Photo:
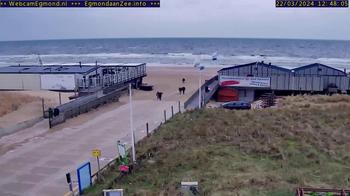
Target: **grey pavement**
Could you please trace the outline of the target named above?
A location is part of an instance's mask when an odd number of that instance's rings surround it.
[[[101,164],[104,165],[117,156],[117,150],[116,146],[118,140],[125,142],[130,146],[129,109],[129,105],[125,104],[110,111],[101,114],[83,123],[60,128],[49,134],[42,134],[24,143],[3,155],[0,156],[0,195],[3,196],[9,195],[14,196],[18,195],[33,196],[60,196],[69,190],[64,176],[68,172],[75,173],[77,167],[87,161],[91,162],[94,171],[96,171],[96,159],[91,156],[91,150],[97,148],[102,150]],[[178,111],[177,102],[173,101],[162,101],[146,100],[144,101],[134,101],[134,123],[135,135],[138,140],[146,135],[145,125],[147,121],[151,130],[157,127],[164,120],[163,111],[167,109],[167,117],[171,117],[170,108],[173,104],[176,113]],[[46,132],[46,122],[39,122],[35,127],[43,129],[42,132]]]

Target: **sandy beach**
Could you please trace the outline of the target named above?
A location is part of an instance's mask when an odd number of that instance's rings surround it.
[[[7,194],[20,195],[21,191],[25,191],[30,195],[46,195],[50,189],[50,195],[62,195],[66,189],[64,174],[68,171],[73,171],[80,164],[90,159],[95,170],[95,163],[90,154],[91,148],[100,148],[104,152],[102,165],[116,156],[115,145],[116,139],[129,143],[129,118],[128,95],[123,95],[118,102],[106,105],[72,119],[49,130],[47,120],[43,120],[30,127],[0,138],[0,174],[7,177],[0,180],[0,195]],[[163,111],[167,110],[168,118],[170,114],[170,106],[176,107],[179,100],[182,103],[190,97],[198,87],[198,70],[190,67],[168,67],[147,67],[147,77],[143,79],[145,83],[154,85],[154,91],[146,91],[134,90],[134,123],[136,138],[140,139],[145,136],[145,122],[150,123],[150,129],[157,127],[164,118]],[[36,101],[22,106],[15,111],[0,117],[0,125],[13,126],[20,121],[41,116],[41,102]],[[23,92],[18,93],[46,99],[47,104],[58,105],[58,96],[56,92]],[[203,70],[203,81],[216,75],[217,67]],[[157,101],[155,94],[158,90],[163,92],[163,101]],[[186,86],[185,95],[179,95],[178,87]],[[70,94],[62,94],[62,100],[67,101]],[[35,180],[41,181],[45,179],[45,183],[39,185]],[[187,79],[185,83],[181,83],[183,78]],[[30,180],[25,176],[33,176]],[[54,154],[51,149],[55,149]]]
[[[150,92],[142,91],[136,91],[134,98],[136,100],[143,100],[147,99],[156,100],[155,92],[159,91],[163,92],[163,100],[168,101],[180,101],[184,102],[188,96],[180,96],[178,90],[179,87],[186,86],[186,95],[192,94],[198,87],[198,70],[191,67],[186,67],[166,66],[167,67],[156,66],[152,67],[147,67],[147,71],[148,77],[144,78],[144,82],[150,84],[154,85],[154,90]],[[10,92],[4,91],[0,93],[10,93],[16,95],[34,97],[35,99],[29,102],[23,103],[17,110],[0,117],[0,128],[6,129],[4,128],[12,127],[19,123],[33,119],[42,116],[42,103],[41,99],[44,99],[45,109],[59,105],[59,93],[51,91],[12,91]],[[220,68],[208,68],[203,71],[203,80],[208,79],[216,74],[216,71]],[[74,93],[61,93],[61,98],[62,104],[70,101],[68,97],[74,95]],[[120,101],[123,103],[128,100],[122,97]],[[182,83],[182,78],[186,79],[186,83]],[[113,105],[118,105],[121,103],[116,103]],[[110,107],[106,107],[107,110]]]

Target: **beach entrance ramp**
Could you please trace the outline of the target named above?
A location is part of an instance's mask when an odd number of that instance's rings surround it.
[[[201,87],[202,103],[201,105],[203,106],[209,102],[209,101],[213,96],[217,90],[219,86],[218,76],[215,76],[205,82]],[[186,110],[190,110],[199,108],[199,89],[195,91],[195,92],[184,104],[184,106]]]

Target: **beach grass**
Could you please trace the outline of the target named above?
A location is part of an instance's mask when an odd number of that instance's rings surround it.
[[[5,115],[11,112],[15,111],[25,104],[28,103],[38,100],[40,99],[37,97],[11,92],[0,92],[0,117]]]
[[[350,160],[350,133],[350,97],[345,95],[337,95],[335,96],[294,96],[280,99],[278,108],[270,108],[261,110],[235,111],[216,109],[197,110],[180,114],[165,124],[150,137],[139,142],[137,146],[137,154],[140,161],[138,168],[133,174],[116,181],[118,173],[114,168],[104,174],[104,180],[86,191],[86,195],[101,195],[102,189],[109,188],[124,188],[127,195],[179,195],[181,181],[198,181],[201,195],[293,195],[295,190],[299,186],[305,186],[329,188],[345,188],[350,186],[350,168],[348,164]]]

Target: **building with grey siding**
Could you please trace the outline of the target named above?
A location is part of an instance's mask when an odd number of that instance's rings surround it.
[[[228,87],[237,90],[239,95],[239,100],[248,101],[252,101],[263,92],[273,92],[277,94],[290,94],[300,92],[304,93],[308,92],[319,93],[324,93],[328,92],[329,88],[334,88],[339,92],[349,91],[349,78],[345,71],[334,68],[329,66],[316,63],[291,69],[289,69],[274,65],[261,62],[252,63],[224,68],[218,71],[219,81],[221,87]]]
[[[349,78],[346,72],[346,70],[340,70],[326,65],[315,63],[316,64],[312,64],[304,66],[299,67],[292,70],[296,76],[310,78],[316,77],[319,81],[316,85],[318,91],[322,91],[326,90],[330,86],[335,86],[338,90],[343,91],[345,91],[349,90]],[[306,83],[311,83],[314,81],[308,81]]]

